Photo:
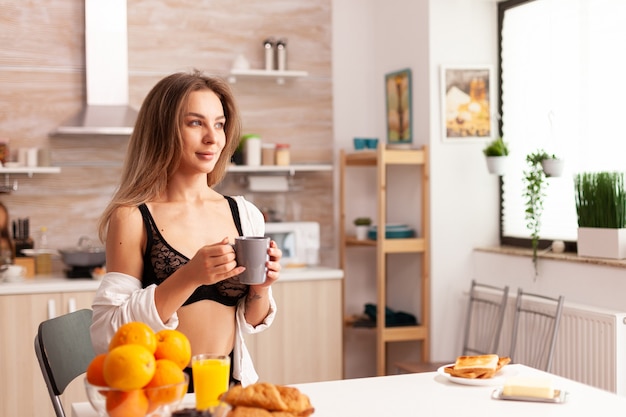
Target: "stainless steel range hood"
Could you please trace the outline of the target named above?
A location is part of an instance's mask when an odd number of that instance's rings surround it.
[[[129,106],[128,101],[129,94],[127,30],[127,0],[85,0],[85,40],[86,88],[86,103],[84,108],[51,133],[50,136],[84,136],[101,135],[127,136],[132,133],[137,114],[136,110]]]

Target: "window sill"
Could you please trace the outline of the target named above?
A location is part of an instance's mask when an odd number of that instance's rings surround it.
[[[539,250],[537,256],[541,259],[548,259],[560,261],[581,263],[595,265],[614,267],[622,268],[626,268],[626,259],[613,259],[605,258],[583,257],[572,252],[556,253],[545,250]],[[480,252],[493,253],[505,255],[532,257],[532,249],[507,246],[497,246],[495,247],[478,247],[473,250]]]

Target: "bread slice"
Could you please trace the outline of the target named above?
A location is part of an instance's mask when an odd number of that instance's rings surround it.
[[[458,356],[454,365],[454,366],[445,368],[444,371],[455,377],[470,378],[492,378],[499,369],[498,365],[499,361],[498,355],[494,354],[488,354],[486,355],[464,356]]]
[[[457,357],[454,368],[457,370],[468,369],[491,369],[495,370],[497,367],[499,357],[495,354],[486,354],[488,355],[466,356],[461,356]]]

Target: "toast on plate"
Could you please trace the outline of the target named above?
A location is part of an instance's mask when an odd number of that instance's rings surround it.
[[[497,372],[504,366],[510,362],[510,357],[500,357],[495,354],[486,354],[488,355],[458,356],[454,365],[445,367],[444,371],[452,376],[473,379],[485,379],[494,377]]]

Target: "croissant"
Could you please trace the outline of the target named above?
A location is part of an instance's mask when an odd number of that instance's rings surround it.
[[[232,387],[229,391],[222,395],[222,400],[231,405],[232,409],[229,413],[227,417],[307,417],[314,412],[309,397],[301,393],[297,388],[262,382],[250,385],[244,388],[240,385]]]

